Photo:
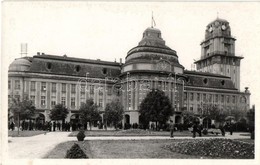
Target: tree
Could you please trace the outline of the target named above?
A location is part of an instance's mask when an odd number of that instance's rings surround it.
[[[163,91],[153,89],[152,91],[148,93],[146,97],[142,102],[140,106],[140,110],[139,111],[141,119],[145,120],[140,122],[146,123],[150,121],[155,122],[156,124],[156,130],[157,128],[158,122],[162,124],[166,123],[166,122],[173,113],[173,109],[170,101],[168,97],[166,96],[165,95]]]
[[[121,120],[122,122],[123,117],[124,109],[123,111],[123,106],[119,100],[117,99],[115,100],[114,100],[110,103],[107,104],[105,110],[104,116],[105,120],[109,123],[112,123],[114,125],[115,129],[117,129],[117,125],[118,125]]]
[[[20,120],[29,119],[35,114],[35,107],[32,102],[33,101],[29,100],[27,98],[21,101],[19,101],[15,99],[14,98],[10,104],[9,111],[10,112],[14,115],[14,118],[18,120],[18,133],[19,135],[20,121]]]
[[[255,137],[254,133],[255,135],[255,105],[253,105],[252,109],[250,109],[247,113],[247,118],[249,122],[248,121],[249,129],[249,130],[251,134],[251,139],[254,139]]]
[[[54,121],[59,120],[64,120],[67,116],[69,112],[67,108],[62,104],[58,104],[56,105],[55,105],[53,109],[51,111],[49,115],[49,116],[51,120],[56,120]]]
[[[93,99],[88,99],[86,102],[86,103],[81,104],[81,106],[79,110],[79,113],[80,119],[82,123],[82,124],[87,125],[87,124],[89,121],[90,129],[91,130],[92,123],[98,121],[102,120],[101,119],[100,113],[99,113],[97,105],[95,104],[94,103]]]
[[[243,109],[238,108],[236,109],[231,110],[231,114],[235,119],[237,122],[242,118],[246,117],[246,111]]]
[[[197,120],[196,119],[196,118],[194,113],[186,110],[185,109],[182,113],[182,115],[184,120],[184,124],[186,125],[190,125]]]
[[[253,104],[253,108],[248,111],[247,113],[247,117],[249,125],[250,126],[254,126],[255,124],[255,107]]]

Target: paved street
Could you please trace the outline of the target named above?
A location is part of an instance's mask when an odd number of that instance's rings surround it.
[[[29,137],[7,137],[10,142],[9,144],[8,142],[9,152],[9,158],[20,159],[24,158],[29,159],[42,158],[58,144],[63,142],[70,141],[77,141],[76,137],[68,137],[68,135],[72,132],[50,132],[45,135],[43,134],[35,136]],[[171,140],[178,139],[194,139],[191,137],[176,137],[172,138],[164,136],[145,136],[137,137],[133,136],[125,137],[126,136],[120,137],[114,137],[108,136],[110,137],[86,137],[85,140],[140,140],[161,139],[167,139]],[[219,138],[240,139],[248,139],[251,137],[245,136],[241,136],[240,133],[234,133],[232,136],[228,134],[225,137],[221,136],[214,137],[215,138]],[[201,139],[212,138],[212,137],[196,137],[196,139]],[[245,134],[247,133],[242,133]]]

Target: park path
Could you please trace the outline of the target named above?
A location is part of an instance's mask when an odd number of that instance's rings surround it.
[[[45,154],[46,154],[54,148],[57,144],[71,140],[76,140],[75,137],[68,137],[68,135],[72,132],[50,132],[45,135],[43,134],[38,135],[30,137],[8,137],[8,140],[11,141],[8,145],[9,158],[23,158],[30,159],[39,158],[43,158]]]
[[[72,132],[50,132],[45,135],[43,134],[30,137],[7,137],[10,142],[9,144],[8,142],[9,152],[9,158],[14,159],[25,159],[23,158],[29,159],[42,158],[57,145],[60,143],[68,141],[77,141],[76,137],[68,137],[68,135]],[[165,136],[120,136],[114,137],[110,136],[104,137],[105,136],[102,136],[98,137],[87,137],[83,140],[139,140],[166,139],[172,140],[177,139],[194,139],[191,137],[179,137],[179,136],[172,138]],[[242,137],[240,133],[234,133],[232,136],[228,134],[227,133],[225,137],[221,136],[213,137],[196,137],[196,139],[222,138],[233,139],[249,139],[249,137],[247,136],[243,136]]]

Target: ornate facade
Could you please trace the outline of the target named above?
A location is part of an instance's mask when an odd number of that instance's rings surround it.
[[[244,92],[240,92],[240,61],[243,57],[235,56],[235,38],[231,36],[231,32],[229,24],[226,20],[218,19],[206,26],[206,33],[205,40],[201,44],[202,49],[200,60],[196,61],[198,71],[187,71],[179,62],[177,52],[166,45],[160,30],[155,28],[148,28],[144,31],[142,39],[137,46],[129,50],[125,59],[125,63],[111,62],[97,60],[81,59],[64,56],[48,55],[39,53],[32,57],[25,57],[17,59],[11,63],[9,67],[8,94],[9,98],[23,99],[27,97],[33,101],[39,114],[34,117],[42,120],[49,121],[49,112],[55,104],[61,103],[67,106],[70,112],[66,120],[78,120],[78,111],[80,104],[89,98],[93,98],[94,102],[98,105],[101,112],[105,110],[105,105],[115,98],[120,98],[123,104],[125,112],[124,117],[124,123],[139,123],[139,105],[151,89],[159,89],[165,92],[171,101],[174,109],[174,115],[171,117],[176,124],[182,122],[182,112],[186,110],[194,113],[200,115],[207,105],[217,105],[220,109],[229,111],[239,109],[247,111],[250,105],[250,93],[247,87]]]

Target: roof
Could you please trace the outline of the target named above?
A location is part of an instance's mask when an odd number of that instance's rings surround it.
[[[92,60],[76,58],[66,57],[51,55],[35,55],[37,56],[33,56],[31,65],[28,71],[28,72],[35,73],[51,74],[58,75],[74,76],[85,77],[88,72],[88,77],[104,78],[107,77],[117,77],[120,75],[121,71],[121,66],[119,63],[103,61],[99,60]]]
[[[184,70],[184,74],[191,75],[196,75],[207,76],[219,78],[230,78],[230,77],[219,74],[216,74],[208,72],[204,72],[194,71]]]
[[[210,22],[207,26],[217,21],[222,22],[229,23],[227,20],[223,19],[217,17],[216,19]]]
[[[116,62],[104,61],[97,59],[98,60],[89,59],[77,58],[73,57],[69,57],[66,55],[61,56],[55,55],[41,54],[43,55],[36,55],[32,57],[34,58],[38,58],[49,59],[58,60],[65,61],[76,62],[87,63],[100,64],[107,65],[120,66],[120,63]]]
[[[31,62],[25,58],[20,58],[16,59],[10,64],[9,69],[11,71],[25,71],[29,69],[31,65]]]
[[[187,86],[197,87],[210,88],[227,89],[237,90],[234,85],[230,77],[225,76],[217,74],[208,73],[191,71],[184,71],[184,73],[188,78]]]

